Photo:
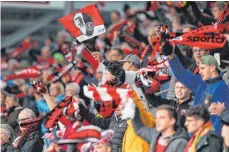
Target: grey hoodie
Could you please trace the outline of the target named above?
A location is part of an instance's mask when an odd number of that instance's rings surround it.
[[[149,128],[143,125],[140,119],[138,110],[137,109],[135,116],[135,117],[132,121],[133,126],[136,133],[139,136],[145,140],[150,144],[150,152],[153,152],[155,149],[157,140],[160,135],[161,134],[154,129],[156,128]],[[188,134],[185,129],[177,129],[174,135],[170,137],[169,136],[169,141],[165,152],[183,152],[186,145],[189,139],[189,138]]]

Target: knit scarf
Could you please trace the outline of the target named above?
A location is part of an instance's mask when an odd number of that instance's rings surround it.
[[[35,67],[29,67],[24,69],[23,69],[16,72],[4,78],[5,81],[17,79],[33,78],[39,77],[41,75],[41,71]]]
[[[217,28],[213,25],[208,25],[210,26],[205,26],[184,34],[171,40],[174,44],[181,44],[190,46],[195,47],[199,47],[205,49],[210,49],[223,48],[226,43],[226,38],[224,35],[220,34],[218,28]]]
[[[205,123],[201,130],[198,131],[197,135],[190,140],[189,141],[184,151],[185,152],[196,152],[196,148],[197,144],[199,141],[199,140],[201,137],[206,135],[209,131],[213,131],[214,130],[211,122],[210,121],[206,123]]]
[[[135,105],[132,98],[131,97],[131,90],[119,88],[109,87],[100,87],[84,86],[83,88],[85,96],[95,101],[99,102],[103,102],[114,101],[118,106],[121,102],[124,106],[124,108],[121,113],[121,118],[122,120],[133,119],[135,115]]]

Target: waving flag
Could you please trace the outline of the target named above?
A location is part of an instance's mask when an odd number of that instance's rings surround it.
[[[102,19],[98,10],[93,4],[91,4],[79,10],[61,18],[58,21],[69,31],[72,36],[76,38],[79,42],[81,42],[96,36],[105,32],[105,28],[103,19]]]

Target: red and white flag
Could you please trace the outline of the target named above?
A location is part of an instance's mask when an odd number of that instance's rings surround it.
[[[123,98],[127,98],[130,97],[131,92],[129,91],[131,90],[118,88],[106,87],[98,87],[88,86],[84,86],[83,88],[85,96],[87,96],[87,97],[96,101],[104,101],[102,102],[122,100]]]
[[[70,14],[59,19],[58,20],[70,33],[73,37],[74,37],[80,42],[81,42],[96,36],[105,32],[105,28],[103,19],[102,19],[98,9],[92,4]]]

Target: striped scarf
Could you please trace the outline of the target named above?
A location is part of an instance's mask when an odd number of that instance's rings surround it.
[[[135,115],[135,103],[134,103],[132,98],[131,97],[131,90],[127,89],[118,88],[108,87],[100,87],[84,86],[83,88],[85,96],[89,98],[98,102],[103,102],[114,101],[118,106],[120,102],[121,103],[124,105],[124,108],[121,113],[121,118],[122,120],[133,119]]]
[[[205,123],[201,130],[199,130],[195,137],[192,137],[187,144],[186,148],[185,148],[184,152],[196,152],[196,148],[197,144],[199,141],[199,140],[201,137],[206,135],[209,131],[213,131],[214,130],[211,122],[210,121],[206,123]]]

